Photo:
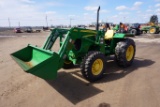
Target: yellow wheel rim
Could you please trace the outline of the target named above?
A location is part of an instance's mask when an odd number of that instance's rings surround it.
[[[130,45],[127,50],[126,53],[126,57],[127,61],[129,61],[133,58],[134,52],[134,47],[131,45]]]
[[[65,64],[71,64],[71,61],[66,61],[68,60],[64,61]]]
[[[94,75],[98,75],[102,72],[103,66],[103,61],[100,59],[96,59],[92,65],[92,74]]]
[[[155,32],[155,28],[151,28],[150,31],[150,33],[154,33]]]

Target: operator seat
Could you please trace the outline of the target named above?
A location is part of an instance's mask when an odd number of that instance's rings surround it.
[[[104,38],[105,40],[109,40],[113,38],[114,32],[114,30],[107,30],[106,34],[105,32],[105,37]]]

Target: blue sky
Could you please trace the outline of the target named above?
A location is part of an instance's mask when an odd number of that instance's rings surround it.
[[[160,16],[160,0],[0,0],[0,15],[1,13],[0,22],[0,26],[9,26],[9,21],[11,26],[18,26],[19,24],[22,26],[45,26],[47,25],[46,21],[46,17],[47,15],[47,19],[48,25],[69,25],[71,20],[71,25],[84,24],[90,24],[96,21],[96,11],[99,5],[100,7],[101,5],[100,16],[100,21],[103,22],[111,22],[116,23],[123,22],[128,23],[128,22],[132,23],[137,22],[141,23],[148,22],[150,17],[150,16],[155,14],[159,16]]]

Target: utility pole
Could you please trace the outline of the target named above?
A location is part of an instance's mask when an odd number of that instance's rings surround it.
[[[70,28],[71,26],[71,21],[75,19],[70,18]]]
[[[8,18],[9,28],[11,28],[10,19],[11,18]]]
[[[20,29],[20,20],[18,23]]]
[[[48,23],[47,14],[46,16],[46,24],[48,28]]]

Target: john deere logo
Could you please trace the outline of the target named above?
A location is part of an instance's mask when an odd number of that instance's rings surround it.
[[[94,36],[96,35],[86,35],[84,36],[82,37],[89,37]]]
[[[75,29],[72,31],[79,32],[77,31],[79,30]]]
[[[88,30],[81,30],[81,32],[92,33],[97,34],[97,32],[96,31]]]

